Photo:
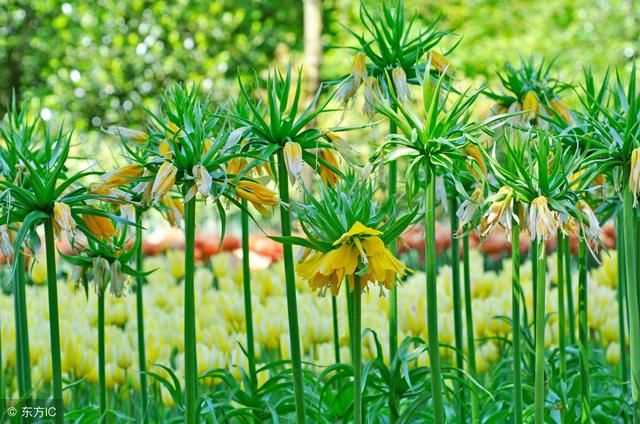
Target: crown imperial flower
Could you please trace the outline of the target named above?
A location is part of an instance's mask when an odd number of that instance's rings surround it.
[[[156,204],[173,186],[175,184],[177,169],[171,162],[164,162],[160,167],[157,173],[151,189],[151,200],[153,204]]]
[[[69,205],[63,202],[54,202],[53,219],[53,223],[55,234],[59,237],[63,234],[70,235],[74,232],[76,227],[76,223],[71,213],[71,209]]]
[[[298,274],[307,281],[312,290],[318,290],[319,295],[324,295],[328,289],[334,296],[338,294],[341,285],[344,278],[348,278],[351,291],[355,288],[354,284],[356,272],[361,276],[360,290],[364,291],[368,289],[369,284],[377,284],[382,288],[390,289],[395,286],[397,276],[404,275],[407,271],[406,266],[391,254],[380,237],[382,232],[368,227],[357,221],[338,239],[333,244],[334,249],[328,252],[308,251],[303,257],[297,269]],[[361,275],[358,269],[363,271]]]
[[[303,164],[302,157],[302,149],[299,143],[293,142],[287,142],[284,147],[284,153],[285,161],[289,176],[290,180],[292,184],[297,181],[301,181],[302,177]]]
[[[531,202],[529,214],[529,233],[530,231],[532,241],[545,241],[551,239],[555,234],[558,228],[559,223],[556,214],[549,209],[547,198],[543,196],[539,196]]]

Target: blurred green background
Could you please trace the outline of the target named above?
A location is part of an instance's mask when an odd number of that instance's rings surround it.
[[[32,98],[36,108],[44,108],[41,117],[73,124],[81,137],[98,134],[100,127],[115,124],[138,128],[143,122],[143,105],[152,106],[163,90],[173,81],[195,82],[217,99],[223,100],[234,93],[236,76],[253,77],[255,68],[259,77],[271,65],[281,66],[290,61],[296,66],[304,63],[312,84],[316,68],[321,79],[335,79],[348,71],[352,52],[331,47],[354,44],[341,23],[360,33],[358,22],[359,2],[339,0],[178,0],[174,1],[114,0],[78,1],[41,0],[1,0],[0,5],[0,113],[4,112],[14,90],[20,99]],[[451,29],[456,33],[445,44],[453,45],[462,36],[460,46],[450,56],[460,75],[476,82],[495,81],[494,72],[504,61],[517,59],[518,55],[556,56],[559,74],[568,81],[579,80],[582,66],[591,66],[597,74],[608,67],[629,63],[637,52],[640,32],[640,6],[632,0],[466,0],[460,1],[406,0],[407,12],[417,12],[420,20],[427,22],[442,14],[441,29]]]

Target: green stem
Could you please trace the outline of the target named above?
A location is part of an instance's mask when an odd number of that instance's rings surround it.
[[[475,339],[473,319],[473,313],[470,271],[469,244],[469,237],[467,232],[463,236],[463,262],[464,284],[465,308],[466,333],[468,356],[467,360],[469,372],[472,378],[476,379],[477,375],[475,345]],[[479,423],[480,419],[479,408],[479,398],[473,390],[471,394],[472,419],[472,423]]]
[[[141,396],[141,417],[143,424],[148,422],[147,414],[148,400],[146,368],[146,358],[145,341],[144,318],[143,295],[144,280],[144,276],[138,275],[136,278],[136,304],[137,326],[138,359],[139,365],[139,373]],[[136,255],[136,271],[141,274],[144,272],[142,228],[142,210],[136,207],[136,239],[137,243],[135,255]]]
[[[623,210],[625,257],[627,299],[629,310],[630,367],[634,423],[640,423],[640,408],[639,404],[640,392],[640,309],[638,295],[638,284],[636,270],[636,265],[637,255],[634,237],[634,213],[631,194],[627,186],[624,190],[623,201]]]
[[[242,255],[243,277],[244,304],[246,328],[247,348],[250,378],[253,385],[257,390],[256,360],[253,329],[252,306],[251,281],[250,261],[249,240],[249,219],[248,204],[246,200],[242,200],[241,216],[242,238]]]
[[[454,329],[454,335],[456,351],[456,367],[460,370],[459,377],[461,382],[464,378],[464,374],[462,371],[464,368],[464,356],[463,352],[464,348],[462,321],[462,308],[460,278],[460,241],[457,235],[459,224],[456,213],[458,206],[457,198],[453,195],[449,201],[449,205],[451,213],[450,224],[451,248],[452,286]],[[460,396],[457,403],[458,409],[457,414],[461,422],[466,422],[466,412],[465,407],[466,399],[464,387],[459,381],[456,385],[456,392]]]
[[[105,352],[105,313],[104,292],[103,288],[99,287],[97,288],[98,318],[98,363],[99,385],[99,400],[100,422],[104,423],[108,422],[106,413],[107,409],[106,375],[105,366],[106,361]]]
[[[438,336],[437,284],[436,278],[437,274],[435,232],[435,209],[436,205],[435,196],[435,175],[427,168],[427,175],[428,181],[426,189],[425,224],[425,254],[426,276],[427,316],[428,344],[429,350],[431,378],[431,387],[434,411],[433,414],[435,424],[443,424],[445,420],[443,405],[443,392],[440,359]]]
[[[24,399],[31,396],[32,388],[31,375],[29,337],[25,286],[26,282],[24,256],[22,252],[18,250],[15,255],[16,265],[16,272],[13,286],[14,290],[14,314],[16,329],[16,362],[18,386],[18,391],[20,399]]]
[[[195,199],[192,199],[185,203],[185,270],[184,283],[185,287],[184,304],[184,351],[185,357],[185,420],[187,424],[193,424],[197,423],[198,394],[196,338],[195,302],[194,283],[194,270],[195,218],[196,206]]]
[[[564,259],[565,273],[566,287],[567,307],[569,312],[568,316],[569,326],[569,340],[570,344],[575,345],[576,343],[576,337],[575,310],[573,292],[571,261],[572,261],[571,252],[570,237],[564,237]]]
[[[362,424],[363,420],[362,395],[361,370],[362,365],[361,350],[362,343],[361,338],[361,300],[360,277],[356,275],[354,277],[354,287],[352,293],[354,309],[354,332],[355,336],[354,349],[354,424]]]
[[[335,359],[335,363],[340,363],[340,350],[339,331],[339,327],[337,305],[337,297],[332,295],[331,298],[332,307],[333,329],[333,336]]]
[[[522,361],[521,358],[521,323],[520,300],[521,287],[520,280],[520,258],[519,235],[520,229],[518,224],[514,221],[512,227],[512,330],[513,356],[514,388],[514,424],[521,424],[523,421],[523,400],[521,370]]]
[[[398,288],[394,287],[390,290],[389,297],[389,363],[392,364],[397,353],[398,343],[398,312],[397,289]],[[389,395],[390,424],[396,422],[399,416],[396,394],[396,382],[395,373],[392,369],[392,374],[390,378]],[[397,191],[397,162],[392,160],[389,164],[388,199],[395,199]],[[397,127],[394,121],[390,121],[389,133],[394,135],[397,131]],[[391,246],[394,252],[396,249],[395,241]],[[396,111],[396,105],[393,100],[392,107]]]
[[[347,313],[349,332],[349,345],[350,353],[352,364],[354,363],[354,341],[355,337],[353,329],[353,300],[351,294],[350,296],[348,280],[345,277],[345,283],[344,281],[346,299],[347,307]]]
[[[558,327],[559,349],[560,371],[560,378],[563,383],[566,381],[567,362],[566,357],[566,345],[565,302],[565,296],[564,291],[565,287],[564,278],[564,236],[560,230],[558,230],[557,235],[557,280],[558,312]],[[564,407],[561,412],[564,416]]]
[[[301,353],[298,319],[294,263],[292,245],[288,243],[284,243],[283,249],[286,290],[289,327],[291,356],[292,362],[297,423],[301,424],[305,423],[304,398]],[[281,220],[281,230],[283,238],[291,236],[291,219],[289,209],[289,197],[288,174],[282,149],[277,152],[278,165],[278,174],[279,194],[281,202],[280,210]]]
[[[537,271],[536,275],[537,279],[535,299],[536,306],[535,311],[535,385],[534,389],[535,399],[535,424],[544,424],[545,387],[544,364],[545,307],[545,290],[546,268],[546,246],[544,241],[537,241],[537,248],[536,265]]]
[[[537,259],[539,255],[538,248],[538,244],[534,242],[530,242],[530,258],[532,274],[532,300],[533,310],[532,317],[534,328],[535,326],[536,318],[537,286],[538,278]],[[536,364],[536,358],[535,345],[534,349],[530,350],[530,364]],[[528,315],[526,311],[525,315],[528,321]],[[535,343],[535,330],[534,332],[534,345]],[[525,310],[526,310],[526,301],[524,305]],[[533,376],[535,378],[535,372]]]
[[[589,368],[588,336],[587,305],[587,248],[586,241],[582,233],[579,246],[579,261],[578,266],[579,274],[578,301],[579,339],[581,390],[582,416],[581,423],[591,423]]]
[[[616,231],[617,237],[616,244],[616,248],[618,255],[618,272],[619,274],[617,292],[618,307],[619,327],[620,361],[620,376],[624,382],[629,381],[628,363],[626,347],[626,325],[627,321],[626,283],[625,258],[624,249],[624,241],[623,218],[622,213],[618,213],[616,220]],[[628,388],[625,383],[622,388],[624,394],[628,393]]]
[[[51,357],[53,388],[53,402],[61,406],[63,397],[62,388],[62,374],[60,348],[60,337],[57,286],[57,279],[53,222],[49,219],[44,223],[45,233],[45,248],[47,272],[48,297],[51,353]],[[62,424],[63,420],[63,414],[56,414],[55,422]]]

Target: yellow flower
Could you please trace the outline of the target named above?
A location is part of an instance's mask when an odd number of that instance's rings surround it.
[[[547,198],[543,196],[539,196],[533,200],[530,206],[529,217],[529,231],[531,235],[531,240],[545,241],[550,239],[555,236],[559,223],[555,213],[550,210],[548,206]]]
[[[107,128],[106,132],[110,134],[115,135],[121,136],[127,138],[136,143],[140,144],[144,144],[148,139],[149,135],[145,132],[118,126],[112,126]]]
[[[585,174],[586,170],[582,169],[580,169],[571,175],[569,179],[569,183],[571,184],[571,189],[574,190],[578,190],[580,187],[580,181],[583,175]]]
[[[202,155],[204,156],[209,150],[213,145],[213,140],[210,138],[206,138],[203,142]]]
[[[398,101],[403,103],[411,99],[409,88],[407,82],[406,73],[402,67],[397,67],[392,70],[392,79],[394,84],[396,95]]]
[[[473,144],[468,144],[470,145],[465,146],[463,150],[466,155],[474,161],[475,161],[482,173],[482,175],[478,175],[477,171],[473,167],[469,165],[468,166],[469,171],[476,177],[479,178],[487,174],[487,169],[482,153],[477,145]]]
[[[358,86],[367,78],[366,57],[365,53],[359,52],[354,55],[352,62],[351,72],[355,85]]]
[[[438,72],[450,75],[455,71],[455,67],[445,58],[445,56],[435,51],[429,51],[427,54],[427,60],[430,61],[432,67],[436,69]]]
[[[629,179],[629,190],[632,192],[634,200],[633,205],[637,207],[638,197],[638,193],[640,190],[640,148],[637,148],[632,151],[631,160],[631,165]]]
[[[184,204],[180,199],[169,196],[164,196],[160,202],[163,207],[163,213],[165,218],[171,226],[176,227],[180,227],[184,214]]]
[[[226,172],[227,174],[236,175],[237,175],[244,170],[247,165],[247,160],[244,158],[240,157],[237,157],[230,159],[227,165]]]
[[[512,226],[513,212],[514,192],[510,187],[504,186],[492,197],[494,200],[489,209],[481,219],[480,224],[480,233],[481,237],[485,237],[499,225],[501,225],[508,233]]]
[[[130,200],[131,197],[129,193],[123,191],[117,188],[109,186],[108,184],[102,183],[94,183],[89,186],[89,192],[93,194],[103,196],[107,196],[116,199],[120,199],[124,202]],[[121,202],[116,200],[110,199],[109,202],[119,204],[123,202]]]
[[[184,201],[187,202],[193,198],[196,193],[200,193],[205,198],[209,196],[212,184],[212,178],[210,174],[203,165],[195,165],[193,168],[194,185],[191,186],[189,190],[185,196]]]
[[[82,217],[85,225],[90,232],[96,237],[100,239],[104,239],[113,236],[117,234],[117,231],[112,221],[108,218],[103,216],[84,214]]]
[[[33,257],[34,262],[31,267],[31,278],[35,285],[41,285],[45,283],[47,279],[47,273],[46,260],[43,249],[41,252]]]
[[[152,203],[155,204],[172,188],[175,183],[177,168],[170,162],[164,162],[160,167],[156,175],[153,185],[151,189]]]
[[[284,147],[284,154],[285,162],[288,172],[290,180],[292,184],[296,181],[301,181],[302,175],[303,166],[302,155],[302,149],[299,143],[293,142],[287,142]]]
[[[184,255],[183,253],[177,250],[170,250],[166,252],[166,260],[167,268],[172,277],[177,280],[181,280],[184,276],[185,272]]]
[[[404,264],[394,257],[379,237],[383,233],[368,227],[357,221],[349,230],[333,243],[334,249],[328,252],[308,252],[303,257],[297,268],[299,276],[307,281],[312,290],[316,290],[323,296],[328,288],[336,296],[345,277],[349,279],[350,290],[355,290],[355,274],[360,264],[365,269],[360,281],[360,290],[366,290],[369,284],[377,284],[388,289],[394,287],[397,275],[404,275],[407,269]]]
[[[556,98],[549,101],[549,104],[553,111],[554,111],[567,123],[572,123],[573,121],[569,109],[566,105],[562,100]]]
[[[64,233],[68,235],[73,233],[76,227],[76,223],[71,214],[71,209],[69,205],[65,203],[59,202],[55,202],[54,206],[53,215],[53,225],[55,234],[59,237]]]
[[[158,148],[160,156],[167,159],[172,159],[173,157],[173,153],[171,149],[171,146],[168,140],[164,140],[159,144]]]
[[[151,200],[151,195],[152,183],[148,181],[140,181],[132,190],[133,192],[139,194],[142,198],[142,202],[145,206],[149,204]],[[143,178],[152,176],[151,172],[146,168],[143,174]]]
[[[526,114],[526,118],[530,120],[536,117],[537,113],[539,109],[539,101],[534,91],[533,90],[526,93],[523,100],[522,105],[522,109]]]
[[[102,175],[101,179],[102,179],[104,185],[108,187],[114,187],[123,185],[128,183],[137,178],[141,177],[144,171],[144,167],[139,164],[130,164],[123,167],[113,170]]]
[[[325,186],[334,186],[338,182],[340,178],[339,174],[328,167],[321,164],[319,166],[319,172],[322,180]],[[330,149],[322,149],[318,151],[318,156],[335,169],[339,169],[337,157],[334,151]]]
[[[331,142],[334,147],[340,154],[342,156],[346,158],[352,158],[355,160],[358,154],[351,144],[346,141],[346,140],[336,133],[327,129],[323,130],[323,132],[325,135]]]
[[[276,206],[278,203],[278,199],[276,193],[260,184],[256,182],[248,180],[242,180],[237,183],[236,192],[239,197],[252,203],[255,208],[264,216],[269,216],[270,212],[265,206]]]
[[[172,139],[178,137],[182,137],[183,133],[179,127],[175,124],[173,122],[169,122],[167,125],[166,135],[167,137]]]

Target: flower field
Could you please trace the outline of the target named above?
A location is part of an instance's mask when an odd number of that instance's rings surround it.
[[[134,98],[141,122],[125,114],[109,126],[96,116],[100,142],[92,145],[65,120],[52,120],[51,110],[14,90],[0,123],[0,415],[3,422],[370,423],[640,423],[640,296],[639,292],[640,100],[635,62],[599,73],[586,66],[572,82],[559,79],[555,60],[531,55],[503,63],[493,84],[471,85],[452,55],[465,40],[443,25],[443,17],[431,21],[410,12],[403,1],[359,5],[356,26],[342,25],[349,43],[333,47],[352,63],[338,78],[326,79],[289,63],[254,68],[251,79],[238,68],[233,84],[217,93],[214,84],[167,80],[161,95]],[[305,2],[305,43],[318,22],[309,17],[311,2]],[[183,40],[187,51],[203,41],[197,36]],[[61,14],[72,15],[75,6],[64,2]],[[70,77],[77,83],[83,78],[76,68]],[[145,55],[148,47],[137,45],[136,54]]]

